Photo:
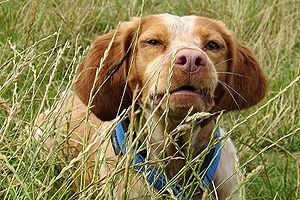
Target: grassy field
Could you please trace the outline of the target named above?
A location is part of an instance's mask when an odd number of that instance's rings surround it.
[[[72,0],[68,1],[54,0],[0,0],[0,199],[77,199],[84,196],[84,189],[74,192],[71,188],[73,169],[54,152],[49,153],[42,151],[41,146],[33,137],[36,118],[38,114],[54,105],[62,91],[70,88],[74,73],[89,45],[96,35],[104,33],[117,26],[118,21],[127,20],[131,17],[166,12],[179,15],[200,15],[221,20],[233,31],[242,42],[254,50],[269,79],[269,91],[266,99],[258,105],[246,111],[223,115],[221,124],[231,135],[237,147],[240,160],[241,182],[246,194],[246,199],[280,199],[287,200],[300,199],[300,2],[296,0],[263,0],[259,1],[249,0],[231,0],[217,1],[211,0],[169,1],[147,0],[143,1],[103,0],[96,1]]]

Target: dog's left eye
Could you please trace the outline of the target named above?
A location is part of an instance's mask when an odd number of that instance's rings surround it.
[[[154,39],[150,39],[145,42],[150,45],[155,46],[161,45],[161,42],[158,40]]]
[[[217,42],[213,41],[209,41],[205,46],[205,48],[211,51],[217,51],[221,49],[221,47]]]

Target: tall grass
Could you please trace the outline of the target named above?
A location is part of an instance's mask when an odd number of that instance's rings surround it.
[[[19,1],[8,0],[0,2],[0,141],[0,199],[76,199],[88,194],[85,187],[76,192],[71,189],[74,173],[83,169],[85,165],[73,166],[84,161],[83,157],[67,162],[61,159],[56,151],[46,152],[42,150],[42,145],[33,138],[36,117],[46,109],[54,108],[63,91],[70,89],[75,70],[95,36],[104,33],[117,26],[119,20],[127,20],[131,17],[166,12],[179,15],[200,15],[221,20],[234,32],[240,40],[254,50],[270,81],[268,97],[260,104],[246,111],[227,114],[222,117],[221,124],[231,135],[237,147],[240,160],[241,183],[248,199],[300,199],[300,50],[300,2],[296,0],[271,1],[267,0],[256,1],[252,0],[235,1],[231,0],[217,1],[212,0],[168,1],[147,0],[143,1],[94,1],[74,0],[70,1],[48,0],[40,0]]]

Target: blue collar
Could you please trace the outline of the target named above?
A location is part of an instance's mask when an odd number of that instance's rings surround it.
[[[188,199],[187,192],[183,191],[183,187],[178,184],[168,184],[168,179],[166,175],[162,172],[157,169],[153,166],[149,165],[143,165],[146,161],[146,154],[145,150],[137,153],[133,150],[132,152],[135,156],[132,161],[132,165],[134,165],[134,170],[140,173],[144,173],[149,184],[154,187],[158,191],[162,191],[162,189],[167,189],[164,187],[169,187],[174,195],[179,198],[184,200]],[[219,164],[221,153],[221,142],[219,141],[210,151],[205,157],[201,167],[201,172],[205,172],[202,176],[202,182],[204,186],[208,188],[211,184]],[[129,120],[127,119],[116,124],[115,130],[113,132],[111,137],[112,145],[116,155],[124,155],[127,150],[126,133],[128,130]],[[197,186],[194,194],[200,194],[204,191],[198,186]],[[221,132],[218,127],[215,134],[216,138],[220,138]],[[141,146],[139,143],[137,150]]]

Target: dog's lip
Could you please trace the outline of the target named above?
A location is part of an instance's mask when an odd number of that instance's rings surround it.
[[[210,102],[213,101],[213,92],[208,88],[198,88],[191,85],[185,85],[181,86],[171,89],[169,93],[170,95],[174,94],[175,95],[193,95],[201,97],[202,100]],[[166,92],[162,93],[160,93],[156,95],[152,95],[152,96],[156,96],[156,100],[159,102],[166,94]]]
[[[197,88],[193,86],[189,85],[184,85],[182,86],[177,88],[170,91],[170,94],[177,93],[186,93],[184,92],[191,93],[195,93],[201,95],[210,96],[210,94],[209,89],[205,88]]]

